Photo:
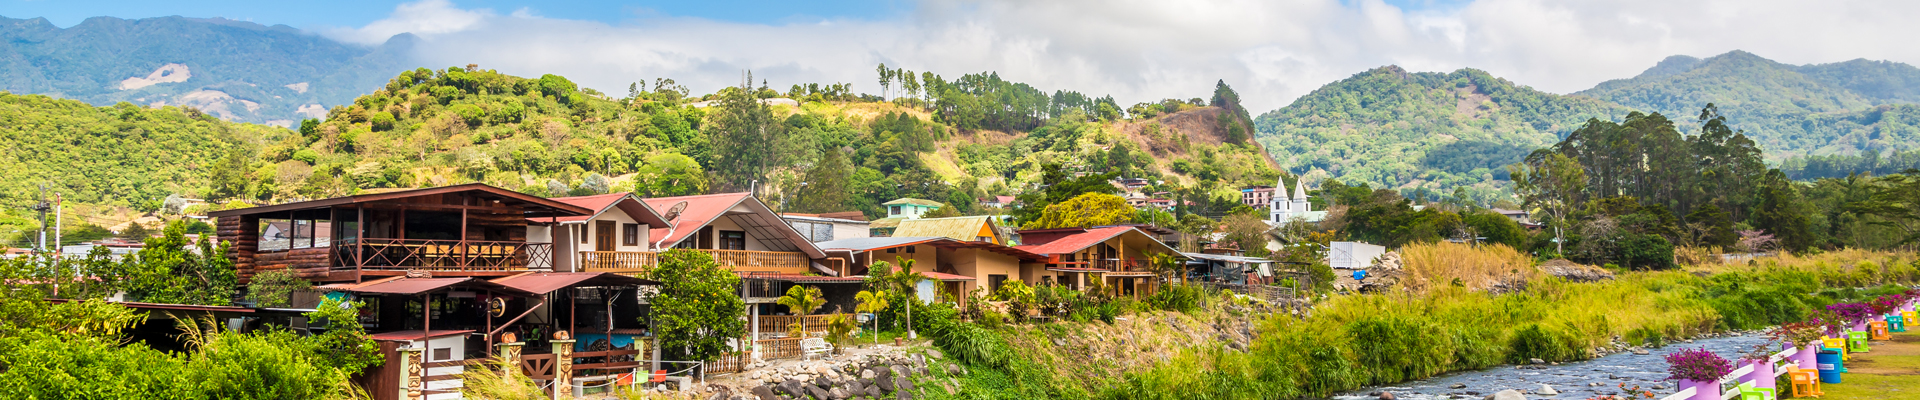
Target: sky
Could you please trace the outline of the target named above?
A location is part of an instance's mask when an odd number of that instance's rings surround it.
[[[1232,84],[1255,114],[1280,107],[1325,84],[1385,65],[1438,73],[1473,67],[1548,92],[1571,93],[1610,79],[1629,78],[1671,55],[1711,56],[1741,49],[1788,64],[1825,63],[1861,58],[1920,64],[1920,47],[1903,43],[1920,35],[1920,1],[1677,0],[1045,0],[642,1],[638,2],[465,0],[281,2],[207,1],[200,2],[0,0],[0,17],[45,17],[58,26],[70,26],[92,16],[139,18],[172,15],[226,18],[292,26],[342,41],[373,45],[402,32],[422,38],[417,57],[427,66],[478,65],[516,75],[558,74],[607,93],[623,94],[628,83],[671,77],[699,94],[736,84],[745,69],[779,90],[795,83],[852,83],[858,92],[877,93],[876,63],[947,77],[986,71],[1048,91],[1069,90],[1116,97],[1123,105],[1169,98],[1208,97],[1217,79]]]

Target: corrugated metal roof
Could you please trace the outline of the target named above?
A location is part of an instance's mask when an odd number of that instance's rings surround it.
[[[894,236],[892,237],[876,237],[852,238],[814,243],[821,249],[867,251],[939,241],[949,239],[940,237],[918,237]]]
[[[924,275],[933,280],[946,281],[973,281],[977,279],[968,276],[944,273],[936,272],[920,272]]]
[[[546,294],[562,288],[577,287],[659,285],[657,281],[610,273],[592,272],[546,272],[518,275],[491,280],[492,283],[534,294]]]
[[[991,223],[989,216],[965,216],[961,217],[912,219],[900,221],[893,235],[908,237],[944,237],[966,241],[975,240],[984,225]]]
[[[1038,254],[1047,255],[1075,252],[1105,241],[1128,231],[1135,230],[1131,227],[1107,227],[1090,229],[1083,232],[1063,237],[1041,245],[1017,246],[1016,248]]]
[[[416,294],[440,289],[474,280],[471,278],[406,278],[364,285],[345,289],[345,291],[360,293],[391,294]]]
[[[902,198],[890,201],[881,204],[884,205],[910,205],[939,208],[944,206],[944,204],[936,201],[913,198]]]
[[[668,223],[660,216],[656,210],[629,193],[612,193],[602,195],[550,198],[552,200],[585,208],[591,210],[593,214],[576,216],[566,216],[551,218],[529,218],[529,221],[534,223],[586,221],[595,218],[609,210],[617,207],[636,221],[653,226],[665,227]]]

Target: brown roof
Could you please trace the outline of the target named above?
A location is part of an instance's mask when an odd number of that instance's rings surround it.
[[[921,272],[921,274],[931,279],[941,281],[971,281],[976,280],[975,278],[963,275],[952,274],[936,272]]]
[[[491,280],[491,283],[535,294],[546,294],[562,288],[575,287],[660,285],[657,281],[610,273],[594,272],[543,272],[510,276]]]
[[[457,278],[405,278],[360,285],[342,290],[348,292],[374,294],[395,294],[410,295],[431,292],[449,288],[458,285],[466,285],[518,295],[530,295],[534,294],[520,289],[504,286],[486,281],[468,277]]]
[[[673,226],[652,228],[649,237],[660,242],[662,248],[671,247],[686,239],[719,218],[727,217],[742,228],[748,231],[766,247],[775,251],[796,251],[805,253],[812,259],[825,258],[825,254],[770,209],[748,193],[729,193],[644,199],[645,203],[654,209],[670,213],[675,205],[685,202],[687,206],[669,221]],[[750,211],[745,213],[730,213],[737,206],[743,206]]]
[[[613,208],[618,208],[635,220],[648,225],[663,227],[669,225],[659,213],[630,193],[614,193],[601,195],[552,198],[551,200],[577,206],[591,210],[592,214],[575,216],[566,216],[549,219],[545,218],[529,218],[529,221],[534,223],[586,221],[595,218]]]
[[[486,197],[493,197],[504,202],[526,204],[551,209],[560,215],[585,215],[592,214],[593,210],[540,197],[521,193],[480,183],[357,195],[247,208],[209,212],[210,217],[236,216],[330,207],[340,205],[372,202],[459,192],[480,192]]]

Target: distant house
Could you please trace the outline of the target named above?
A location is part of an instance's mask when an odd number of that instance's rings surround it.
[[[1264,208],[1269,207],[1275,191],[1274,186],[1250,186],[1241,190],[1243,205],[1256,208]]]
[[[1109,226],[1092,228],[1067,228],[1019,231],[1024,244],[1015,248],[1044,256],[1046,260],[1030,268],[1023,268],[1023,280],[1045,284],[1056,284],[1079,289],[1093,282],[1101,282],[1116,295],[1131,296],[1142,296],[1153,292],[1157,281],[1151,267],[1151,256],[1158,254],[1170,255],[1178,259],[1186,259],[1179,252],[1136,226]]]
[[[992,243],[1006,245],[1011,241],[1010,234],[992,216],[967,216],[963,217],[913,219],[900,221],[892,236],[901,237],[944,237],[962,241]]]
[[[1530,218],[1530,212],[1523,210],[1514,210],[1497,208],[1493,208],[1491,211],[1505,216],[1522,225],[1529,225],[1533,224]]]
[[[932,279],[921,282],[916,294],[923,301],[931,302],[946,298],[963,299],[976,288],[988,293],[1006,281],[1020,279],[1023,273],[1024,264],[1044,261],[1045,257],[1012,247],[986,242],[956,240],[945,237],[911,237],[902,236],[847,239],[818,243],[823,250],[833,256],[848,259],[850,274],[871,275],[870,267],[877,262],[887,262],[899,267],[902,260],[914,260],[913,270]]]
[[[792,227],[813,242],[821,242],[845,239],[870,237],[871,222],[866,221],[864,214],[858,211],[816,214],[788,213],[783,213],[782,218]]]
[[[1360,242],[1331,242],[1328,247],[1327,262],[1332,269],[1367,269],[1380,257],[1386,253],[1386,247]]]
[[[980,206],[984,208],[1004,208],[1013,206],[1016,201],[1016,196],[994,196],[980,200]]]
[[[926,213],[944,206],[945,204],[929,200],[909,198],[902,198],[883,203],[887,210],[888,218],[917,218]]]

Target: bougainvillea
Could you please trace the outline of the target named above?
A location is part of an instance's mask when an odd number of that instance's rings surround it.
[[[1828,310],[1833,312],[1847,324],[1852,325],[1863,323],[1867,321],[1871,316],[1876,314],[1872,306],[1865,302],[1861,303],[1836,303],[1827,307]]]
[[[1731,372],[1732,368],[1729,361],[1703,348],[1696,349],[1683,349],[1669,354],[1664,357],[1669,364],[1669,380],[1714,381]]]

